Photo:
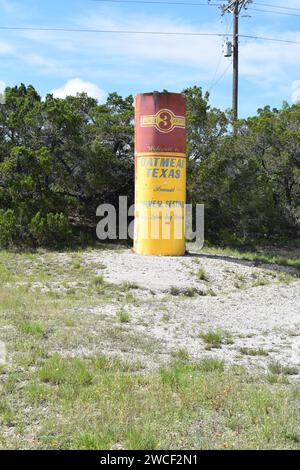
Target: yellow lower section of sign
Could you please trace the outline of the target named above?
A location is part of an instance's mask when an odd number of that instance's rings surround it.
[[[135,230],[134,251],[139,254],[148,255],[179,256],[185,254],[185,236],[184,232],[185,222],[184,213],[186,198],[186,157],[182,154],[175,154],[163,152],[138,154],[136,163],[135,212]]]

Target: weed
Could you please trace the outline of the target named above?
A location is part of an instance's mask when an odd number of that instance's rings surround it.
[[[33,321],[23,320],[17,324],[21,332],[35,336],[39,338],[41,338],[45,336],[46,332],[46,327],[44,323],[40,321]]]
[[[99,276],[95,276],[91,281],[91,284],[96,287],[99,287],[104,286],[105,283],[104,278],[102,275],[97,275]]]
[[[180,293],[180,289],[174,286],[172,286],[170,290],[170,294],[173,296],[179,296],[181,292]]]
[[[284,283],[284,284],[288,285],[292,282],[296,280],[297,280],[297,278],[287,273],[283,272],[282,272],[280,273],[279,273],[277,278],[280,283]]]
[[[207,281],[209,280],[207,276],[204,268],[200,268],[197,272],[197,274],[196,272],[198,278],[203,281]]]
[[[92,376],[86,366],[85,362],[80,359],[76,358],[64,358],[57,354],[53,355],[53,356],[46,360],[44,364],[39,371],[38,374],[39,377],[42,382],[47,382],[51,383],[55,385],[61,384],[80,385],[86,385],[92,383]]]
[[[169,313],[164,313],[161,319],[161,321],[165,322],[169,322],[169,321],[171,317]]]
[[[185,349],[178,349],[180,350],[173,351],[171,354],[174,359],[177,360],[185,362],[188,362],[190,357],[188,351]]]
[[[210,331],[206,333],[200,333],[199,336],[207,345],[208,349],[213,348],[219,348],[224,344],[228,345],[229,344],[233,344],[233,341],[232,336],[229,332],[221,330],[217,330],[215,331]]]
[[[121,323],[128,323],[130,321],[130,317],[129,313],[122,309],[121,310],[117,312],[117,314],[118,318]]]
[[[278,362],[271,362],[268,367],[271,373],[275,375],[281,375],[279,374],[286,375],[296,375],[298,374],[298,370],[296,367],[284,366],[282,365]]]
[[[266,286],[266,285],[270,284],[270,281],[268,279],[264,278],[258,278],[257,280],[252,283],[252,287]]]
[[[245,355],[254,356],[268,356],[269,352],[261,348],[255,349],[245,347],[241,347],[239,350],[241,354]]]

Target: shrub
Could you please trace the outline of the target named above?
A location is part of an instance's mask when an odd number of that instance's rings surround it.
[[[20,231],[20,227],[17,222],[16,217],[12,209],[4,210],[0,208],[0,247],[7,247],[13,244],[17,237]]]
[[[41,246],[44,245],[58,245],[67,242],[72,234],[68,218],[65,214],[61,213],[48,213],[44,218],[39,211],[32,219],[29,225],[29,230],[31,234],[34,238],[36,243]]]

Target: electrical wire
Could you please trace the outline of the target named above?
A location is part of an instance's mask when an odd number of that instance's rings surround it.
[[[257,36],[241,34],[240,33],[239,37],[252,39],[263,40],[267,41],[283,43],[290,44],[300,45],[300,41],[286,40],[284,39],[272,38],[261,36]]]
[[[221,37],[225,37],[228,35],[225,33],[217,33],[195,32],[159,31],[148,31],[126,30],[112,30],[90,29],[65,28],[51,27],[20,27],[0,26],[0,30],[15,31],[27,31],[50,32],[67,32],[90,33],[101,33],[124,34],[159,35],[186,36],[208,36]],[[240,34],[239,33],[239,37],[246,38],[291,44],[300,45],[300,41],[297,41],[259,36]]]
[[[166,1],[158,0],[89,0],[98,3],[103,3],[134,4],[141,5],[145,4],[164,5],[192,6],[208,6],[221,8],[223,3],[213,3],[193,2],[187,1],[189,2],[180,2],[182,1],[175,2],[167,0]],[[300,16],[300,14],[285,12],[284,10],[295,11],[300,11],[300,9],[288,7],[278,7],[274,5],[270,5],[262,3],[253,2],[254,5],[265,6],[282,9],[283,11],[275,11],[271,10],[254,8],[250,5],[248,6],[249,11],[253,11],[265,13],[271,13],[279,15],[296,16]]]
[[[248,10],[249,12],[253,11],[267,13],[275,14],[279,15],[283,15],[295,17],[300,17],[300,14],[292,13],[281,11],[276,11],[263,9],[259,9],[251,7],[250,6]]]
[[[222,51],[218,62],[212,79],[210,83],[208,91],[209,91],[212,89],[219,83],[220,79],[223,78],[224,75],[222,73],[221,77],[216,80],[217,75],[219,71],[222,62],[223,56],[223,51]],[[230,30],[232,29],[233,23],[233,17],[231,20],[230,25],[228,22],[227,16],[225,17],[226,25],[226,36],[230,34]],[[226,70],[224,74],[227,72],[228,68],[226,68]]]
[[[171,1],[149,0],[141,0],[143,1],[137,0],[90,0],[90,1],[102,3],[121,3],[128,4],[126,3],[141,4],[139,5],[146,4],[153,4],[166,5],[195,6],[215,6],[220,7],[220,4],[212,3],[187,2],[175,2]]]
[[[232,61],[230,61],[228,65],[227,65],[225,69],[218,79],[213,83],[212,84],[209,88],[208,90],[209,94],[211,90],[216,87],[226,74],[232,64]]]
[[[276,5],[263,3],[254,1],[253,4],[263,6],[275,8],[279,9],[288,10],[296,11],[300,11],[300,8],[293,7],[283,6]]]
[[[158,35],[167,35],[190,36],[209,36],[222,37],[226,36],[226,33],[211,33],[197,32],[157,31],[149,31],[127,30],[112,30],[90,29],[64,28],[54,27],[18,27],[0,26],[0,30],[13,30],[28,31],[51,32],[67,32],[90,33],[104,33],[127,34],[135,34]]]

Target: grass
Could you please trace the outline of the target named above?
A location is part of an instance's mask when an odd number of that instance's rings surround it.
[[[4,425],[10,426],[13,424],[14,414],[13,410],[7,399],[0,399],[0,423]]]
[[[180,289],[174,286],[173,285],[170,289],[170,294],[173,296],[179,296],[181,293]]]
[[[277,278],[278,280],[278,282],[288,285],[292,282],[295,281],[295,276],[293,276],[287,273],[283,272],[279,273]]]
[[[199,268],[196,274],[199,280],[206,281],[208,281],[209,280],[205,270],[204,268]]]
[[[176,360],[182,361],[185,362],[189,361],[190,357],[188,351],[185,349],[178,349],[180,350],[173,351],[171,354],[172,357]]]
[[[166,358],[165,345],[144,333],[138,334],[126,324],[127,300],[133,310],[137,301],[132,294],[133,285],[112,285],[99,274],[98,263],[87,262],[81,252],[47,252],[40,250],[33,253],[0,253],[0,332],[8,353],[8,363],[0,368],[0,449],[166,449],[299,449],[300,418],[298,413],[300,394],[298,387],[288,382],[295,369],[278,364],[271,366],[267,375],[254,375],[240,368],[228,366],[221,360],[214,357],[208,357],[194,362],[184,347],[174,351],[170,359],[163,367],[158,367]],[[222,329],[201,334],[207,349],[232,343],[232,336]],[[159,318],[167,329],[173,325],[171,314],[163,310],[162,302],[152,300]],[[143,314],[148,315],[146,302],[143,306]],[[111,350],[111,355],[100,354],[104,350]],[[149,324],[154,321],[149,311]],[[111,314],[123,311],[120,315]]]
[[[237,289],[244,289],[246,286],[246,276],[242,274],[237,274],[239,275],[235,275],[234,287]]]
[[[276,362],[271,362],[269,365],[269,369],[272,374],[277,375],[296,375],[300,372],[299,371],[296,367],[284,366],[280,364],[281,363],[274,361]]]
[[[104,286],[105,283],[103,275],[98,275],[94,277],[93,278],[91,282],[92,285],[97,287],[102,286]]]
[[[252,287],[266,286],[266,285],[270,284],[270,281],[268,279],[264,278],[261,278],[263,277],[257,279],[252,283]]]
[[[125,302],[129,304],[132,303],[137,303],[138,300],[135,295],[131,292],[127,292],[125,298]]]
[[[86,385],[92,383],[92,376],[86,367],[86,363],[78,358],[64,358],[56,354],[55,354],[44,362],[38,373],[38,377],[41,382],[49,383],[54,385],[65,384],[76,386],[81,385]]]
[[[245,347],[241,347],[239,350],[240,353],[244,355],[253,356],[268,356],[269,352],[263,349],[264,348],[259,348],[257,349]]]
[[[161,321],[166,323],[170,321],[171,317],[169,313],[164,313],[161,318]]]
[[[225,447],[231,449],[299,449],[299,429],[300,419],[297,410],[299,397],[296,390],[285,385],[271,384],[263,376],[251,377],[244,370],[232,368],[226,370],[222,361],[210,358],[196,362],[190,362],[185,354],[179,353],[173,363],[151,373],[133,373],[122,360],[99,356],[82,359],[64,357],[57,354],[43,360],[36,370],[27,370],[22,379],[22,387],[13,387],[9,382],[9,373],[2,376],[3,396],[0,402],[0,419],[3,431],[10,430],[1,435],[1,445],[5,448],[85,449],[90,450],[110,449],[116,447],[126,449],[221,449]]]
[[[118,318],[121,323],[128,323],[130,320],[130,316],[128,312],[127,312],[123,309],[121,309],[121,310],[117,312],[117,314]]]
[[[182,288],[181,289],[175,286],[172,286],[170,290],[170,294],[173,296],[178,296],[189,297],[191,298],[195,296],[196,295],[206,295],[206,291],[202,291],[194,287]]]
[[[214,290],[210,288],[210,289],[207,290],[207,295],[215,297],[217,296],[217,294]]]
[[[208,373],[209,372],[221,372],[223,373],[225,369],[224,366],[224,361],[218,359],[212,358],[205,358],[195,364],[195,368],[200,371]]]
[[[138,284],[133,282],[126,281],[122,283],[120,288],[125,292],[127,292],[131,289],[138,289],[140,288]]]
[[[221,348],[222,345],[234,344],[233,343],[232,335],[228,332],[223,330],[217,330],[215,331],[209,331],[205,333],[200,333],[199,336],[206,344],[206,349]]]
[[[18,325],[21,332],[41,338],[46,334],[46,327],[43,321],[32,321],[22,320]]]
[[[228,247],[226,248],[217,247],[205,246],[203,250],[204,253],[215,255],[227,256],[249,261],[256,263],[263,264],[272,264],[280,266],[284,266],[294,268],[300,271],[300,260],[299,256],[295,257],[283,255],[272,253],[270,249],[266,252],[249,251],[242,249],[233,249]]]
[[[183,295],[187,297],[194,297],[197,292],[198,291],[194,288],[187,288],[183,291]]]

